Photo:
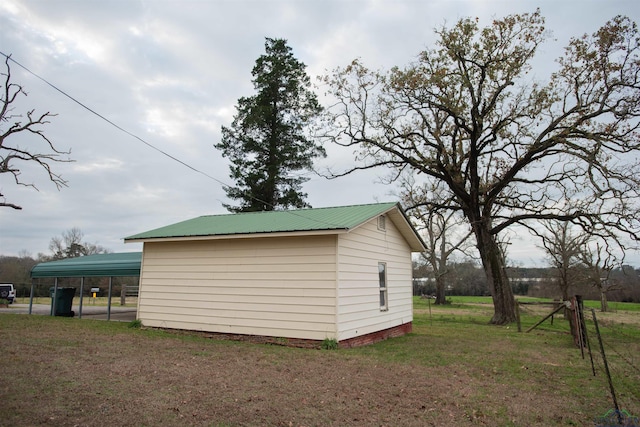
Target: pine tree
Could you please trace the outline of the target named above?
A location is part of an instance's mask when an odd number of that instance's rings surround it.
[[[238,100],[237,112],[230,128],[222,126],[222,141],[214,146],[222,152],[223,156],[231,160],[230,175],[237,185],[225,189],[229,198],[241,201],[239,206],[224,205],[231,212],[267,211],[292,207],[301,208],[310,206],[305,201],[307,194],[302,191],[302,184],[309,180],[300,173],[311,170],[314,158],[327,156],[324,148],[309,138],[305,131],[310,122],[323,110],[311,88],[310,79],[305,70],[306,65],[295,58],[286,40],[266,38],[265,47],[266,53],[258,58],[252,72],[254,87],[258,93],[250,97],[243,97]]]

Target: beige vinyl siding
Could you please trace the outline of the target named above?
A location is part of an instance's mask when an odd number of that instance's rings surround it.
[[[138,318],[147,326],[229,333],[312,339],[336,338],[336,235],[323,236],[289,237],[172,242],[145,242],[139,301]]]
[[[376,218],[345,234],[338,236],[338,339],[343,340],[400,325],[412,321],[412,276],[411,253],[409,246],[391,220],[387,217],[385,230],[378,230]],[[381,311],[380,304],[378,266],[379,262],[386,262],[388,298],[388,310]]]

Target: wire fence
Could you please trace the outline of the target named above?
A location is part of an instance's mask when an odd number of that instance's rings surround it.
[[[637,410],[640,399],[640,332],[637,328],[621,323],[599,319],[594,309],[584,312],[588,351],[595,377],[603,379],[603,385],[608,387],[607,391],[610,395],[612,404],[609,412],[595,420],[595,425],[600,427],[619,426],[640,427],[640,414],[632,412],[632,407]]]
[[[526,304],[542,304],[550,307],[539,321],[529,328],[528,332],[545,324],[544,330],[558,332],[558,327],[553,325],[554,315],[560,315],[568,320],[574,342],[580,349],[583,358],[590,361],[590,369],[597,381],[602,384],[602,398],[611,401],[610,411],[594,419],[594,426],[599,427],[610,427],[615,426],[640,427],[640,328],[638,322],[638,313],[631,311],[615,314],[609,312],[598,316],[593,308],[585,311],[581,296],[577,296],[570,301],[549,303],[518,301],[519,310],[532,314],[532,307]],[[559,328],[566,333],[566,322]]]

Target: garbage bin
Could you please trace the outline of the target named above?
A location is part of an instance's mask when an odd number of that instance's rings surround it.
[[[73,299],[75,295],[75,288],[71,287],[61,287],[57,288],[57,293],[55,287],[50,287],[50,294],[52,299],[51,308],[51,313],[55,316],[73,317],[75,313],[72,310]],[[55,301],[54,298],[54,293],[55,295]]]

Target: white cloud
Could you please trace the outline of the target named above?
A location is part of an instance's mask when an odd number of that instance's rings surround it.
[[[285,37],[298,58],[307,64],[312,79],[359,56],[372,69],[409,63],[424,47],[433,44],[433,28],[471,14],[486,20],[512,12],[534,11],[527,2],[458,0],[421,2],[412,0],[385,1],[377,0],[302,2],[291,0],[215,2],[191,1],[88,2],[80,1],[3,0],[0,4],[0,49],[70,95],[119,126],[219,181],[228,182],[228,164],[212,146],[220,139],[220,127],[231,123],[238,97],[252,95],[251,70],[257,57],[264,52],[264,37]],[[30,94],[19,105],[58,114],[44,130],[59,149],[72,148],[73,163],[51,165],[69,181],[69,187],[58,191],[37,169],[24,168],[24,177],[38,185],[40,192],[16,186],[1,176],[0,186],[10,201],[23,205],[24,211],[0,210],[0,254],[16,254],[23,248],[34,254],[46,251],[50,238],[74,226],[80,226],[89,240],[115,250],[136,250],[119,240],[124,236],[202,214],[224,212],[225,196],[221,184],[172,160],[133,137],[117,129],[16,65],[11,74]],[[584,1],[579,4],[540,0],[540,6],[558,40],[544,47],[546,65],[559,55],[569,36],[590,32],[619,12],[638,20],[640,13],[635,1]],[[390,189],[375,182],[384,171],[370,171],[331,181],[315,177],[303,187],[314,207],[391,200]],[[319,163],[340,169],[354,164],[351,151],[329,146],[329,158]]]
[[[102,159],[96,160],[92,162],[74,163],[73,168],[74,172],[81,173],[100,173],[106,171],[121,170],[124,162],[119,159],[108,158],[106,159]]]

